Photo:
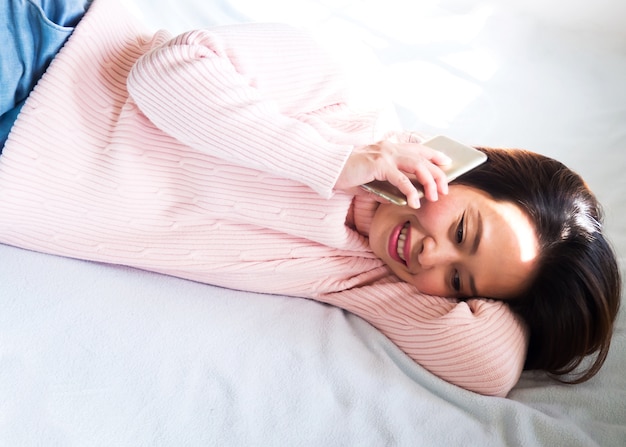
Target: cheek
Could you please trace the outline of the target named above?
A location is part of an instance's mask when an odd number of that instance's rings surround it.
[[[387,254],[387,240],[390,229],[393,224],[395,218],[394,213],[395,210],[384,204],[378,207],[371,224],[368,235],[370,246],[376,255],[380,257],[385,257]]]
[[[421,207],[416,211],[415,215],[421,226],[426,232],[431,233],[436,230],[443,228],[448,217],[448,208],[444,202],[446,198],[442,198],[436,202],[430,202],[424,201]]]
[[[440,296],[444,296],[449,295],[449,291],[443,287],[443,281],[439,278],[435,278],[434,275],[427,275],[427,277],[419,278],[417,282],[416,286],[421,292],[426,294]]]
[[[440,296],[450,296],[451,292],[446,286],[446,284],[443,272],[439,270],[430,270],[428,271],[424,271],[417,274],[411,275],[405,271],[401,272],[395,272],[398,277],[404,281],[416,287],[421,292],[425,294]]]

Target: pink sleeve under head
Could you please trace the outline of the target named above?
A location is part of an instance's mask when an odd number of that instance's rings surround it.
[[[408,284],[387,280],[371,285],[322,296],[317,298],[348,310],[365,319],[384,334],[412,359],[434,374],[453,384],[477,393],[505,397],[518,381],[524,365],[527,346],[526,327],[504,302],[479,299],[463,301],[421,294]]]

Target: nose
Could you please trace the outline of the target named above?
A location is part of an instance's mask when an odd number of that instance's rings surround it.
[[[423,239],[421,251],[418,255],[418,261],[422,268],[427,269],[449,264],[457,261],[459,255],[458,252],[452,244],[444,241],[439,243],[431,237],[428,236]]]

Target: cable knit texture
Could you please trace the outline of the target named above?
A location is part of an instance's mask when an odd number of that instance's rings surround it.
[[[333,191],[333,186],[353,146],[379,139],[375,115],[352,110],[342,74],[311,38],[295,29],[277,25],[239,25],[195,31],[174,38],[166,32],[148,33],[114,0],[96,0],[25,104],[0,159],[0,241],[25,248],[72,257],[131,266],[231,288],[311,298],[346,309],[370,322],[417,362],[449,382],[483,394],[505,396],[519,378],[525,357],[526,339],[524,327],[503,303],[485,300],[462,302],[423,294],[396,279],[370,250],[367,239],[345,222],[350,209],[358,228],[367,227],[372,207],[346,194]]]

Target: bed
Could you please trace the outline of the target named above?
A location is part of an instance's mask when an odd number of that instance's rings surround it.
[[[618,317],[613,343],[604,368],[593,380],[577,386],[564,385],[537,373],[526,372],[507,398],[480,396],[444,382],[413,362],[368,323],[342,310],[308,300],[229,290],[130,268],[66,259],[0,244],[0,445],[91,446],[247,446],[415,446],[467,445],[626,446],[626,319],[623,310]],[[409,8],[407,1],[253,0],[127,0],[127,7],[151,27],[180,32],[192,28],[249,21],[284,22],[338,37],[362,56],[378,59],[390,95],[404,127],[432,134],[443,133],[472,145],[525,147],[558,158],[582,174],[605,205],[607,230],[624,270],[626,251],[626,83],[626,33],[623,29],[626,6],[618,0],[600,0],[591,6],[580,2],[555,1],[546,6],[537,1],[424,0]]]

